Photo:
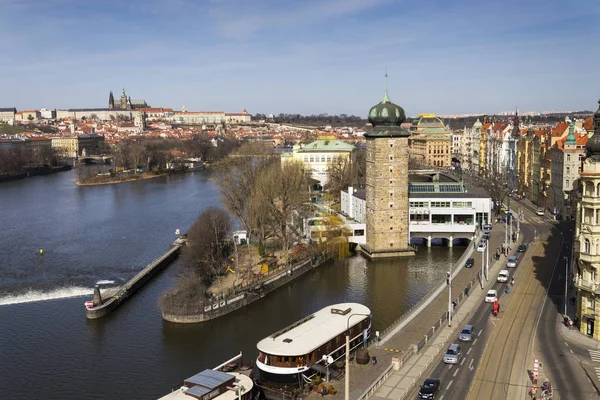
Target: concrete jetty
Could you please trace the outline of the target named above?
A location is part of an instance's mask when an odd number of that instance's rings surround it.
[[[172,243],[171,248],[164,254],[151,263],[123,285],[119,287],[102,294],[98,286],[94,287],[93,302],[92,307],[86,307],[86,317],[89,319],[96,319],[105,316],[125,302],[129,298],[141,287],[178,257],[181,249],[186,241],[184,237],[180,237]]]

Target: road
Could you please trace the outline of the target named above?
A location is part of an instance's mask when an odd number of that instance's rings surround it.
[[[499,293],[500,315],[496,317],[491,316],[491,303],[482,303],[467,323],[475,327],[474,341],[470,342],[461,342],[462,358],[458,365],[446,365],[441,361],[443,354],[439,354],[439,361],[428,376],[439,378],[441,382],[441,389],[437,399],[466,399],[481,359],[481,355],[484,351],[485,347],[491,336],[495,326],[506,311],[504,298],[512,295],[504,295],[504,289],[507,284],[496,282],[493,287]],[[521,232],[524,244],[532,241],[534,236],[534,229],[527,225],[521,224]],[[531,250],[518,254],[518,266],[531,257]],[[494,227],[491,238],[504,237],[504,231]],[[418,387],[410,394],[407,398],[417,398]],[[509,270],[512,277],[520,268],[513,268]],[[490,276],[490,279],[495,280],[497,276]],[[514,286],[518,286],[518,281]],[[456,339],[455,343],[459,343]]]
[[[494,287],[500,294],[501,313],[497,318],[490,315],[490,305],[483,303],[475,312],[468,323],[475,326],[475,340],[471,343],[462,343],[463,357],[458,365],[446,365],[441,362],[442,354],[429,376],[439,378],[442,383],[437,399],[526,399],[531,385],[530,374],[535,356],[541,361],[543,368],[540,372],[539,385],[546,378],[554,384],[554,399],[599,399],[592,381],[596,381],[594,367],[580,361],[590,357],[587,348],[566,341],[559,335],[558,328],[562,320],[562,311],[564,304],[564,257],[570,258],[573,226],[569,223],[549,224],[546,218],[535,217],[535,209],[522,207],[530,225],[520,224],[525,243],[531,242],[535,235],[542,239],[531,243],[526,253],[520,256],[518,268],[511,270],[516,282],[510,294],[503,295],[504,284],[497,283]],[[417,389],[408,398],[417,398]]]

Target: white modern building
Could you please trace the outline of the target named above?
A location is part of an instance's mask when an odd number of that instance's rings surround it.
[[[440,173],[431,171],[421,171],[410,174],[409,191],[409,229],[410,239],[425,239],[427,246],[431,246],[432,239],[444,239],[451,248],[454,239],[463,239],[472,240],[478,228],[491,221],[491,200],[488,194],[481,188],[472,188],[466,189],[461,182]],[[354,223],[366,223],[366,205],[364,190],[357,190],[348,187],[348,191],[341,191],[341,213]],[[358,238],[354,237],[350,242],[361,243]]]

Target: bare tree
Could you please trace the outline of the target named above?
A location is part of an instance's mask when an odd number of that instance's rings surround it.
[[[231,244],[229,238],[231,238],[232,228],[232,223],[230,215],[224,210],[216,208],[209,208],[204,210],[188,232],[188,245],[185,249],[185,256],[190,263],[192,268],[202,280],[209,282],[224,271],[227,260],[227,253]]]
[[[303,164],[299,162],[286,162],[282,164],[274,163],[269,165],[268,169],[265,169],[261,177],[262,182],[267,184],[259,185],[262,190],[258,193],[268,204],[272,205],[272,215],[275,225],[275,231],[281,242],[283,251],[287,251],[298,232],[298,228],[293,222],[292,213],[301,208],[308,198],[308,186],[304,172]]]

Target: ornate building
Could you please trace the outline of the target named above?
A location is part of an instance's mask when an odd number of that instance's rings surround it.
[[[580,322],[579,327],[580,332],[600,341],[600,325],[600,301],[597,301],[600,294],[600,107],[593,117],[594,135],[587,141],[586,148],[587,156],[583,163],[580,175],[580,189],[581,198],[577,205],[577,209],[574,250],[576,254],[573,273],[575,285],[578,291],[576,316]]]
[[[418,164],[439,167],[448,167],[451,165],[452,153],[452,133],[446,126],[441,119],[432,114],[420,114],[418,118],[413,121],[410,130],[410,138],[408,142],[410,150],[410,156],[415,163]]]
[[[109,96],[108,108],[111,110],[115,109],[120,110],[133,110],[143,108],[150,108],[150,107],[145,100],[131,100],[131,97],[128,97],[125,92],[124,88],[118,104],[115,104],[114,96],[111,90]]]
[[[409,151],[408,146],[409,131],[400,127],[406,117],[403,108],[391,102],[386,91],[385,96],[381,102],[370,109],[368,120],[373,126],[365,135],[367,144],[366,165],[366,244],[362,245],[363,253],[370,258],[378,258],[414,255],[414,251],[409,244],[408,164]]]

